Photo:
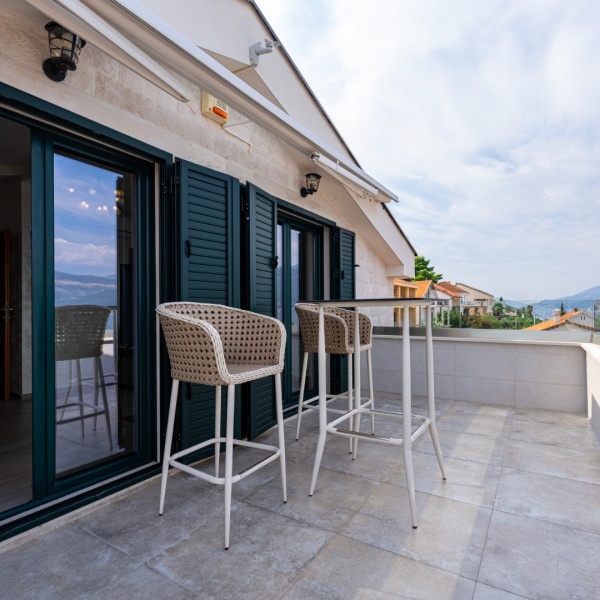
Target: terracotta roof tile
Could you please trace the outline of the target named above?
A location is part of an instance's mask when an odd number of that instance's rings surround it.
[[[415,297],[420,298],[426,297],[425,296],[432,284],[432,280],[425,280],[423,281],[417,281],[413,282],[418,286],[416,290]]]
[[[453,297],[460,298],[464,292],[460,293],[456,293],[450,290],[449,288],[441,286],[440,284],[435,283],[434,282],[433,287]]]
[[[554,317],[550,319],[529,327],[522,329],[525,330],[536,330],[538,331],[555,329],[556,328],[565,325],[569,319],[581,311],[574,309],[563,314],[558,321],[554,321]],[[574,325],[588,329],[588,328],[593,329],[591,326],[580,323],[575,322],[570,324]]]
[[[446,281],[442,281],[435,285],[437,285],[441,287],[445,290],[449,290],[449,291],[462,297],[463,295],[467,293],[466,291],[460,288],[459,288],[451,283]]]

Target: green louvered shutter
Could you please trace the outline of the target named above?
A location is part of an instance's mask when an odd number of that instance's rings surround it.
[[[277,199],[269,194],[248,183],[247,191],[248,205],[248,241],[247,264],[249,310],[269,316],[275,316],[276,285],[275,280],[276,256]],[[250,383],[249,389],[249,438],[253,438],[272,426],[276,421],[274,401],[274,382],[272,376]]]
[[[339,242],[340,249],[339,253],[340,257],[339,269],[340,273],[340,278],[339,299],[351,299],[355,298],[355,291],[356,287],[355,276],[355,234],[349,230],[340,229]]]
[[[181,299],[240,307],[239,282],[239,241],[240,237],[239,220],[239,181],[229,176],[179,159],[176,164],[181,219],[180,224],[180,263]],[[214,436],[214,387],[185,384],[182,391],[182,444],[184,449]],[[187,457],[191,461],[212,453],[212,447],[204,450],[204,454]],[[222,430],[224,430],[226,403],[222,400]],[[235,426],[237,436],[241,430],[241,419],[237,418]],[[222,390],[224,400],[226,390]]]
[[[356,284],[355,279],[355,233],[341,228],[334,228],[331,233],[330,242],[331,272],[331,297],[335,299],[351,299],[355,297]],[[347,358],[338,356],[331,359],[332,383],[333,393],[339,393],[347,391]]]

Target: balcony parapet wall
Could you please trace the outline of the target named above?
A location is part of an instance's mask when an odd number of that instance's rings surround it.
[[[586,354],[587,405],[588,417],[595,434],[600,442],[600,345],[596,343],[586,343],[581,345]]]
[[[470,330],[434,330],[434,355],[436,398],[494,404],[519,408],[536,408],[582,414],[588,413],[589,399],[585,352],[582,339],[576,340],[574,336],[553,336],[552,340],[528,339],[519,332],[494,332],[494,337],[486,336],[485,332]],[[374,332],[373,355],[374,383],[377,391],[399,393],[402,387],[400,364],[402,350],[400,329],[377,327]],[[411,330],[411,373],[413,392],[416,396],[426,396],[425,347],[424,330],[418,328]],[[595,418],[600,426],[598,406],[600,400],[600,356],[599,352],[595,385]],[[600,427],[594,431],[599,434]]]

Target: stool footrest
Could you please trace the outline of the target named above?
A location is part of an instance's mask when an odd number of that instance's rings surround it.
[[[217,443],[226,443],[226,437],[220,437],[210,439],[174,454],[169,459],[169,465],[191,475],[214,484],[221,485],[225,485],[225,478],[212,475],[194,468],[178,461],[177,459],[181,458],[205,447],[212,446]],[[259,461],[253,465],[244,469],[237,474],[232,476],[232,483],[239,481],[271,462],[280,457],[281,451],[278,447],[270,445],[244,440],[233,439],[233,444],[239,446],[244,446],[267,451],[272,453],[267,457]]]
[[[94,411],[71,417],[57,419],[57,424],[64,424],[99,416],[106,413],[106,411],[103,406],[84,402],[74,402],[56,406],[56,410],[64,410],[68,408],[75,408],[73,407],[87,409]]]
[[[402,439],[390,438],[381,436],[374,434],[357,431],[348,430],[348,429],[335,428],[330,432],[347,437],[359,437],[362,439],[368,439],[374,441],[393,444],[402,444],[403,440]]]
[[[303,401],[302,404],[303,410],[319,410],[319,396],[314,397]],[[326,405],[335,400],[341,399],[348,400],[348,392],[344,392],[336,395],[326,394]],[[339,409],[326,406],[326,411],[339,414],[345,414],[349,411],[346,409]],[[369,398],[361,404],[361,407],[373,404],[371,398]],[[312,403],[316,402],[316,404]]]
[[[351,438],[359,438],[381,443],[385,443],[393,445],[402,445],[405,439],[391,437],[381,436],[371,433],[366,433],[345,428],[341,428],[337,427],[338,424],[350,419],[356,415],[375,415],[380,414],[387,417],[403,418],[403,413],[381,410],[374,410],[364,407],[370,402],[366,402],[361,407],[345,413],[340,417],[329,423],[326,427],[327,432],[338,435]],[[415,419],[422,421],[411,435],[411,441],[415,440],[423,434],[428,428],[431,422],[430,418],[420,415],[411,415],[411,420]]]

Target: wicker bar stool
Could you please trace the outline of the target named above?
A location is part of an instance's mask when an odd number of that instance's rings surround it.
[[[355,312],[337,308],[327,308],[324,312],[325,342],[325,353],[340,355],[346,355],[348,360],[348,391],[336,395],[326,394],[327,404],[337,399],[348,397],[348,411],[353,410],[353,362],[352,358],[354,349],[353,337]],[[317,305],[309,303],[296,303],[295,308],[299,318],[300,330],[304,350],[298,408],[296,439],[299,439],[302,413],[306,409],[318,410],[318,395],[305,400],[304,395],[308,357],[310,353],[318,353],[318,310]],[[363,404],[369,404],[374,410],[374,400],[371,355],[372,337],[372,323],[369,317],[359,312],[360,350],[367,352],[367,365],[369,381],[369,399]],[[335,409],[328,406],[327,411],[343,415],[347,410]],[[371,419],[372,433],[374,433],[374,415]],[[352,447],[352,439],[349,446]]]
[[[220,305],[185,302],[160,304],[156,309],[164,333],[171,365],[172,386],[162,470],[159,515],[163,513],[169,465],[196,477],[224,487],[225,505],[225,549],[229,548],[231,496],[232,485],[278,458],[280,462],[283,493],[283,501],[287,502],[284,433],[281,384],[281,373],[283,369],[286,334],[283,324],[276,319],[251,312]],[[234,438],[235,385],[273,375],[275,382],[275,398],[279,447]],[[179,385],[180,381],[215,386],[215,437],[173,454],[171,448]],[[233,444],[268,451],[270,455],[245,471],[234,475],[232,470]],[[182,457],[213,444],[215,448],[215,476],[179,462]],[[226,437],[222,437],[220,429],[221,389],[222,385],[227,385]],[[225,466],[224,477],[219,476],[220,443],[225,443]]]
[[[110,312],[109,308],[97,305],[70,305],[55,308],[55,362],[68,361],[68,384],[63,403],[55,406],[60,413],[56,421],[57,425],[81,420],[82,438],[85,434],[84,419],[94,418],[94,430],[96,429],[97,417],[104,413],[110,447],[113,448],[110,418],[104,376],[101,359],[107,322]],[[92,357],[94,361],[93,373],[94,383],[94,403],[84,400],[80,360]],[[77,375],[78,401],[70,401],[73,379],[72,366],[75,361]],[[79,414],[74,416],[65,413],[67,408],[79,408]],[[102,394],[102,406],[99,405],[99,389]]]

